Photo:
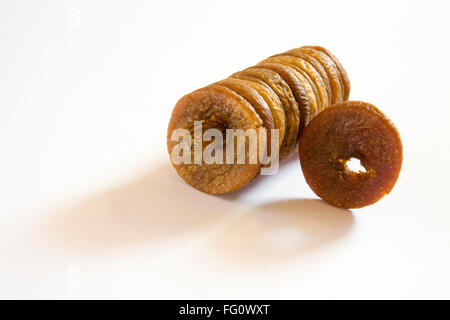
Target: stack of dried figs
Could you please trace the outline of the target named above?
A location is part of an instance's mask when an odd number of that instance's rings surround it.
[[[315,193],[334,205],[349,208],[360,207],[373,203],[391,190],[399,174],[402,158],[402,148],[399,134],[388,118],[372,105],[360,102],[348,102],[350,91],[350,82],[346,72],[339,60],[325,48],[314,46],[305,46],[272,56],[251,67],[233,74],[229,77],[186,95],[180,99],[174,108],[168,129],[167,143],[172,162],[179,175],[191,186],[206,193],[215,194],[227,193],[241,188],[266,169],[276,166],[279,160],[285,159],[299,150],[302,167],[307,181]],[[360,159],[363,170],[355,172],[349,169],[346,163],[352,158]]]

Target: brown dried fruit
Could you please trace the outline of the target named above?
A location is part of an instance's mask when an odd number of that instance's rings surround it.
[[[380,111],[374,106],[368,103],[355,101],[348,101],[331,106],[312,120],[301,136],[299,150],[302,169],[307,182],[316,194],[326,201],[336,206],[347,208],[358,208],[373,204],[391,191],[399,175],[402,163],[402,145],[399,133],[391,121]],[[349,169],[346,164],[352,158],[359,159],[365,171],[354,172]]]
[[[269,142],[267,147],[268,149],[267,155],[270,156],[272,148],[270,144],[271,138],[271,130],[275,128],[274,121],[271,110],[266,102],[258,92],[247,84],[244,80],[233,78],[228,78],[215,83],[218,85],[220,85],[232,90],[239,95],[249,102],[250,104],[255,110],[261,119],[263,123],[264,128],[267,129],[267,141]],[[274,151],[278,153],[278,149]]]
[[[311,103],[316,103],[311,95],[313,93],[311,87],[311,92],[307,91],[305,87],[306,86],[302,86],[303,82],[302,81],[304,78],[293,68],[287,65],[276,63],[267,63],[261,62],[256,65],[256,67],[260,67],[268,69],[278,73],[286,82],[289,86],[297,102],[300,114],[299,134],[304,129],[309,121],[310,115]]]
[[[279,147],[281,147],[284,139],[286,128],[286,123],[285,114],[282,105],[281,101],[274,91],[266,84],[242,79],[238,78],[226,78],[229,79],[234,79],[238,80],[256,90],[263,98],[268,105],[271,111],[274,122],[275,129],[279,129]]]
[[[285,113],[286,121],[286,131],[283,143],[279,151],[280,160],[287,158],[294,150],[297,144],[299,129],[300,114],[297,102],[289,86],[283,78],[277,73],[271,70],[262,68],[252,67],[231,75],[233,77],[267,84],[274,91],[281,101]]]
[[[222,130],[224,140],[227,135],[223,132],[227,129],[253,129],[258,130],[263,127],[262,121],[252,106],[243,98],[230,89],[217,85],[212,85],[197,90],[181,98],[174,107],[170,121],[168,131],[167,142],[169,154],[173,152],[175,146],[179,145],[180,141],[172,141],[172,133],[177,129],[185,129],[190,131],[190,138],[194,141],[194,135],[193,131],[194,121],[201,121],[203,129],[214,128]],[[215,194],[231,192],[243,186],[253,179],[258,174],[261,165],[258,158],[256,164],[250,164],[249,153],[258,154],[259,150],[250,150],[247,143],[245,164],[225,164],[225,157],[227,151],[223,150],[224,160],[223,164],[218,163],[208,164],[202,161],[199,165],[194,163],[194,142],[191,146],[190,150],[191,164],[179,163],[174,163],[172,156],[171,160],[177,172],[185,182],[197,189],[206,193]],[[265,141],[261,141],[257,148],[265,148]],[[201,145],[201,152],[205,150],[205,145]],[[226,146],[225,140],[222,146]]]
[[[349,99],[350,91],[351,87],[349,78],[347,73],[345,69],[336,56],[331,53],[330,51],[325,48],[318,46],[306,46],[304,47],[309,47],[323,52],[329,56],[333,61],[337,67],[340,73],[341,79],[341,83],[343,84],[344,92],[344,101],[346,101]]]
[[[348,98],[350,87],[347,74],[338,60],[332,54],[322,47],[301,47],[279,54],[262,61],[255,66],[236,73],[228,78],[193,92],[181,98],[175,107],[169,124],[167,141],[171,160],[179,175],[190,185],[204,192],[213,194],[230,192],[243,186],[253,179],[261,171],[261,157],[265,154],[270,158],[267,166],[278,165],[276,161],[285,159],[294,153],[303,130],[313,118],[333,102],[338,102]],[[267,136],[261,137],[256,146],[249,143],[252,138],[246,137],[245,159],[236,155],[237,147],[235,143],[234,163],[230,163],[226,156],[227,138],[228,129],[257,129],[267,129]],[[197,120],[203,125],[200,137],[205,133],[212,134],[206,142],[196,143],[194,131],[194,124]],[[178,141],[172,141],[172,135],[176,129],[185,129],[183,138],[177,137]],[[271,145],[271,141],[272,129],[278,130],[278,146]],[[212,139],[220,139],[223,150],[213,146]],[[219,138],[210,131],[204,131],[213,127]],[[203,154],[211,155],[202,159]],[[196,157],[200,152],[200,160]],[[177,151],[174,158],[173,150]],[[180,162],[180,152],[183,156]],[[223,161],[214,162],[222,158]],[[234,141],[241,140],[235,137]]]
[[[297,57],[289,56],[281,56],[271,57],[263,61],[265,62],[280,63],[293,67],[299,74],[298,77],[301,78],[306,79],[314,92],[314,98],[312,103],[310,98],[311,111],[311,115],[309,120],[313,118],[317,114],[328,106],[328,98],[324,83],[322,79],[312,65],[305,61]]]
[[[328,102],[327,106],[331,105],[332,101],[332,91],[330,83],[330,81],[326,72],[322,65],[318,60],[311,56],[306,54],[305,53],[295,49],[294,49],[287,52],[279,54],[273,56],[271,57],[284,56],[290,56],[300,58],[304,60],[310,64],[315,70],[319,75],[319,78],[323,81],[326,92],[327,98],[328,98]]]
[[[324,53],[318,50],[306,47],[303,47],[291,50],[286,53],[293,53],[297,51],[305,53],[318,60],[326,71],[330,84],[332,91],[332,104],[334,104],[343,101],[344,94],[344,90],[341,84],[340,73],[337,67],[332,59]]]

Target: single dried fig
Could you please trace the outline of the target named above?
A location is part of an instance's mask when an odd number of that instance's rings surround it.
[[[402,163],[402,143],[399,133],[392,122],[380,111],[374,106],[368,103],[355,101],[346,101],[332,106],[323,111],[311,121],[302,134],[299,145],[300,160],[305,179],[314,192],[324,200],[336,206],[346,208],[358,208],[373,204],[391,191],[399,175]],[[351,159],[359,159],[363,169],[358,172],[350,170],[346,163]]]
[[[184,181],[195,188],[206,193],[213,194],[227,193],[240,188],[253,179],[259,172],[261,164],[258,156],[254,164],[250,159],[250,154],[258,155],[261,149],[266,147],[266,142],[260,140],[254,148],[250,149],[251,145],[246,141],[245,148],[245,161],[240,165],[235,158],[231,164],[226,163],[226,141],[223,141],[223,163],[215,163],[207,164],[202,159],[196,161],[197,156],[203,154],[207,145],[196,143],[194,125],[194,121],[200,121],[203,129],[199,134],[203,135],[203,130],[213,128],[221,131],[223,139],[226,139],[226,129],[253,129],[257,131],[263,127],[263,122],[252,106],[242,97],[226,87],[216,85],[212,85],[197,90],[181,98],[174,107],[168,129],[167,143],[172,162],[177,172]],[[179,149],[184,151],[187,144],[189,163],[175,161],[174,157]],[[183,129],[189,133],[189,137],[172,136],[177,133],[176,129]],[[199,148],[201,152],[194,152]],[[192,142],[186,143],[186,139]]]

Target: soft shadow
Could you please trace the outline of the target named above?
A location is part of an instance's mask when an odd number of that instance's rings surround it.
[[[223,215],[236,208],[236,204],[219,198],[202,193],[186,185],[177,175],[171,164],[166,164],[153,169],[133,182],[110,190],[103,194],[93,197],[74,205],[69,206],[51,214],[43,229],[46,239],[55,245],[74,250],[88,251],[95,250],[115,249],[125,246],[150,242],[163,237],[174,236],[197,229],[206,227],[220,220]]]
[[[236,264],[258,264],[277,263],[284,259],[290,259],[305,255],[332,243],[344,237],[351,231],[354,221],[351,211],[337,208],[326,204],[323,200],[307,199],[291,199],[262,205],[242,214],[225,226],[210,240],[209,245],[212,253],[218,255],[226,261]]]
[[[291,170],[290,165],[288,164],[294,163],[298,163],[298,166],[300,166],[299,159],[299,154],[295,153],[286,159],[280,164],[279,163],[279,168],[278,172],[274,175],[257,175],[253,180],[248,183],[243,187],[233,192],[227,194],[219,195],[217,196],[225,200],[233,201],[237,200],[249,192],[249,190],[253,189],[258,186],[262,184],[266,184],[270,186],[270,180],[281,173],[286,170]]]

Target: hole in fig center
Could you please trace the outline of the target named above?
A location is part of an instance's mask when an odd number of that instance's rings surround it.
[[[363,173],[367,172],[365,167],[361,164],[360,160],[356,158],[349,158],[345,163],[346,168],[350,171],[352,172],[359,173]]]

